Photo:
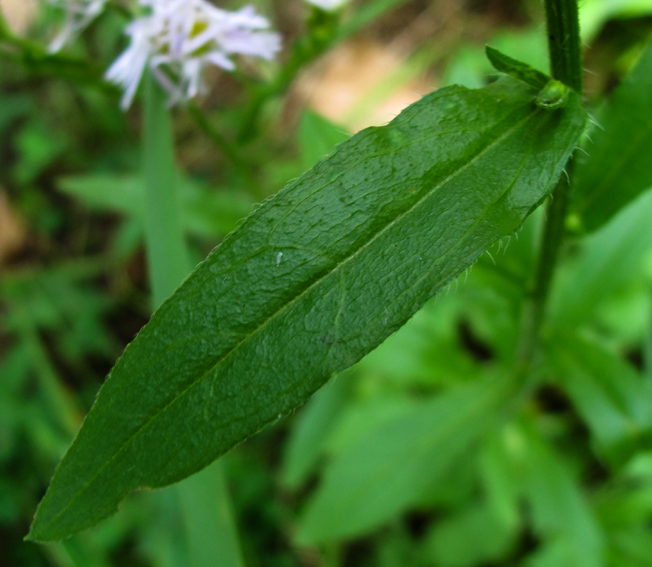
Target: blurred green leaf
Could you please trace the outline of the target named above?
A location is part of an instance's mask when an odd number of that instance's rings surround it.
[[[426,547],[434,564],[440,567],[471,567],[478,565],[497,563],[504,558],[511,550],[515,543],[517,534],[514,526],[510,527],[503,523],[495,516],[491,507],[482,502],[475,502],[471,505],[457,510],[451,515],[436,523],[434,527],[427,536]]]
[[[570,333],[555,333],[547,343],[547,352],[551,363],[558,375],[559,383],[569,395],[573,403],[595,437],[599,450],[613,466],[620,466],[638,452],[652,448],[652,385],[647,381],[624,360],[595,341],[584,339]]]
[[[524,496],[529,508],[535,532],[545,543],[535,554],[529,564],[538,567],[602,567],[604,560],[604,537],[595,514],[581,490],[567,463],[536,430],[536,424],[525,422],[525,426],[521,430],[523,437],[524,457],[520,463]]]
[[[652,13],[652,6],[648,0],[584,0],[581,5],[580,14],[580,27],[582,35],[584,41],[589,41],[595,37],[605,23],[612,18],[620,18],[643,16],[648,15]]]
[[[611,482],[604,486],[596,496],[596,508],[602,523],[610,533],[626,531],[637,526],[647,527],[648,521],[652,513],[652,452],[641,453],[635,456],[611,478]]]
[[[251,209],[252,203],[241,193],[214,192],[206,189],[190,179],[181,177],[179,190],[183,211],[182,221],[189,232],[202,236],[221,236],[233,230],[239,220],[247,216]],[[87,206],[100,211],[116,211],[143,220],[145,206],[144,185],[140,178],[131,175],[95,174],[60,178],[58,182],[59,189],[68,195],[77,198]]]
[[[500,523],[507,528],[512,528],[518,525],[520,517],[519,509],[520,491],[520,470],[516,464],[523,457],[519,456],[525,448],[519,444],[520,437],[512,435],[514,427],[503,427],[488,435],[480,450],[479,457],[479,473],[487,500],[487,504],[496,523]]]
[[[29,114],[34,110],[34,103],[32,99],[22,94],[8,94],[0,97],[0,132],[2,132],[15,120]]]
[[[51,331],[57,344],[58,351],[74,364],[82,355],[92,353],[103,354],[111,358],[120,348],[113,339],[103,323],[103,318],[111,305],[110,300],[88,280],[99,272],[91,262],[80,262],[81,272],[88,270],[87,274],[75,274],[72,265],[62,265],[49,270],[41,270],[26,277],[18,278],[12,282],[10,278],[0,283],[0,289],[10,307],[4,322],[7,329],[19,332],[26,322],[35,329]]]
[[[428,485],[415,505],[415,511],[426,515],[430,512],[452,510],[462,508],[477,496],[478,487],[477,468],[477,453],[480,443],[471,443],[461,452],[459,457],[452,463],[441,476],[435,476]],[[484,443],[484,434],[480,442]]]
[[[536,91],[508,77],[478,91],[452,87],[432,93],[406,109],[386,127],[366,129],[338,146],[330,156],[252,213],[163,304],[118,361],[39,507],[30,537],[41,540],[61,539],[114,513],[123,497],[140,486],[162,487],[196,472],[264,426],[301,404],[335,373],[353,364],[406,322],[434,293],[472,263],[491,243],[513,232],[553,188],[584,127],[586,115],[574,93],[564,109],[545,111],[533,104]]]
[[[21,395],[21,389],[30,371],[31,363],[30,359],[31,349],[27,344],[21,342],[13,346],[7,346],[0,361],[0,398],[0,464],[8,461],[13,455],[19,441],[19,433],[25,419],[24,402]]]
[[[379,394],[369,398],[363,397],[359,400],[352,401],[343,411],[329,438],[327,447],[329,452],[336,455],[345,452],[380,427],[399,418],[409,415],[414,411],[417,403],[403,392],[389,392],[380,390]]]
[[[348,538],[368,532],[416,503],[430,484],[437,482],[471,443],[479,438],[498,416],[506,395],[506,381],[494,379],[478,382],[424,403],[371,431],[336,457],[326,470],[324,481],[307,507],[299,527],[297,541],[303,544],[313,544]]]
[[[285,445],[282,473],[282,481],[288,488],[295,489],[301,486],[316,465],[337,420],[350,394],[353,376],[344,372],[335,378],[314,395],[301,411]]]
[[[575,253],[565,265],[560,266],[557,283],[552,291],[550,301],[551,319],[556,325],[571,328],[598,320],[602,315],[600,307],[611,300],[619,291],[628,286],[641,274],[652,247],[652,232],[649,227],[652,216],[652,193],[646,193],[629,206],[624,209],[608,224],[594,234],[582,240],[575,249]],[[622,325],[631,325],[631,321],[623,321]]]
[[[568,538],[563,536],[558,539],[554,539],[539,546],[527,559],[523,564],[527,567],[578,567],[578,565],[586,565],[587,563],[577,563],[575,558],[578,552],[576,548]],[[598,565],[598,563],[588,563],[590,565]]]
[[[652,534],[648,526],[645,524],[616,531],[611,534],[612,543],[611,545],[610,556],[613,565],[620,567],[652,567],[652,554],[649,553],[652,548]]]
[[[637,455],[603,485],[595,497],[596,509],[608,537],[610,564],[625,567],[651,567],[652,557],[649,552],[652,547],[652,532],[649,526],[649,520],[652,515],[652,453],[648,452]]]
[[[244,564],[235,527],[233,512],[229,501],[223,496],[229,492],[221,467],[221,462],[216,462],[178,486],[181,506],[184,516],[189,549],[190,562],[194,567],[223,565],[224,566],[243,567]]]
[[[457,327],[463,312],[470,302],[469,298],[451,294],[445,295],[441,294],[431,300],[398,331],[360,361],[357,369],[367,377],[367,382],[375,384],[377,389],[392,396],[406,391],[409,387],[433,390],[438,387],[472,380],[478,376],[479,369],[461,344]],[[394,386],[394,391],[388,392],[390,384]]]
[[[13,168],[13,173],[16,181],[22,184],[32,183],[53,161],[65,151],[67,145],[66,132],[55,132],[45,119],[33,117],[25,126],[21,128],[15,139],[16,150],[18,158]]]
[[[623,207],[652,185],[652,169],[648,158],[652,151],[652,43],[645,51],[634,69],[618,88],[599,119],[600,126],[591,132],[592,143],[585,144],[589,156],[577,161],[575,187],[572,194],[571,212],[584,230],[593,231],[607,222]]]
[[[299,127],[299,141],[302,152],[302,170],[307,170],[320,160],[324,158],[335,146],[349,138],[350,134],[346,132],[343,128],[336,125],[325,118],[309,110],[304,110],[301,119]]]
[[[344,39],[360,28],[380,17],[384,12],[395,9],[408,2],[408,0],[374,0],[357,7],[349,19],[340,26],[338,35],[340,39]]]

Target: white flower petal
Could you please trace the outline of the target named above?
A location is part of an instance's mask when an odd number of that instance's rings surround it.
[[[204,57],[206,61],[211,63],[216,66],[228,71],[232,71],[235,69],[235,65],[225,54],[215,51],[208,54]]]
[[[272,60],[281,48],[280,35],[269,30],[269,21],[256,13],[253,7],[247,6],[235,12],[229,12],[216,7],[205,0],[140,0],[140,4],[150,8],[151,13],[130,23],[124,32],[131,37],[131,44],[107,71],[105,77],[125,89],[122,104],[123,108],[130,106],[145,68],[150,69],[154,77],[169,94],[169,105],[193,97],[205,90],[202,76],[206,65],[212,65],[231,71],[236,67],[229,56],[240,54]]]
[[[60,50],[67,44],[75,40],[79,35],[103,10],[108,0],[45,0],[50,4],[58,8],[66,11],[66,22],[63,28],[49,45],[49,52],[54,53]]]

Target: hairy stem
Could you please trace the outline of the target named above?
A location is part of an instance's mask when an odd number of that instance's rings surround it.
[[[580,38],[577,0],[546,0],[545,4],[551,72],[552,77],[572,87],[577,93],[582,94],[581,42]]]
[[[543,230],[536,270],[530,293],[523,307],[520,342],[517,355],[517,370],[519,374],[526,375],[537,349],[544,320],[548,294],[556,268],[560,248],[564,238],[564,225],[568,204],[570,188],[569,179],[563,175],[554,191],[547,209],[547,216]],[[554,78],[568,85],[581,94],[582,86],[581,52],[577,0],[545,0],[551,73]]]

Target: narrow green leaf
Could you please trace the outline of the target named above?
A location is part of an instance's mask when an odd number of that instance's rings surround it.
[[[573,403],[595,437],[600,452],[615,466],[620,466],[638,451],[652,448],[652,386],[628,364],[596,342],[583,339],[569,333],[554,335],[547,343],[547,350],[550,361],[559,374],[562,385],[568,393]]]
[[[550,298],[550,317],[557,326],[571,328],[595,320],[604,314],[603,306],[618,295],[642,273],[652,245],[652,231],[650,231],[650,219],[652,215],[652,194],[646,193],[629,206],[625,207],[607,226],[582,240],[574,258],[562,266]],[[627,324],[632,325],[631,319]]]
[[[498,564],[508,555],[516,540],[517,533],[516,526],[506,526],[494,514],[493,509],[484,502],[479,501],[458,510],[449,516],[437,522],[426,536],[425,548],[434,565],[449,567],[473,567],[477,565]],[[469,545],[469,537],[473,537],[473,545]]]
[[[384,424],[412,412],[417,404],[416,400],[407,395],[398,395],[394,392],[383,395],[366,395],[359,399],[350,401],[343,409],[341,416],[328,439],[326,450],[328,454],[336,455],[344,452]],[[363,381],[366,377],[362,377],[358,380]]]
[[[337,126],[319,114],[306,110],[301,117],[299,128],[299,139],[301,150],[301,162],[304,166],[307,169],[331,151],[333,147],[351,137],[343,128]]]
[[[558,565],[580,567],[601,567],[604,563],[604,535],[599,525],[595,514],[571,473],[565,461],[560,458],[552,447],[537,431],[534,422],[526,422],[523,431],[523,445],[525,452],[522,464],[522,480],[524,495],[531,513],[535,534],[543,539],[546,544],[531,560],[533,565],[549,566]]]
[[[181,211],[181,220],[184,230],[200,236],[221,236],[233,230],[239,220],[247,216],[251,209],[252,203],[243,194],[208,191],[189,178],[179,175],[179,195]],[[60,178],[57,183],[59,190],[79,200],[92,209],[103,211],[115,211],[129,215],[143,222],[145,214],[145,201],[144,180],[134,175],[93,174]]]
[[[291,489],[298,489],[313,470],[325,448],[329,436],[349,396],[352,382],[349,376],[344,375],[330,382],[311,399],[302,410],[285,446],[282,477],[283,484]]]
[[[652,185],[652,169],[648,158],[652,152],[652,44],[643,54],[638,64],[616,91],[610,103],[599,119],[600,128],[595,128],[591,134],[592,143],[587,143],[588,158],[578,160],[576,171],[576,184],[572,197],[571,211],[575,216],[573,221],[586,231],[593,231],[608,221],[623,207]]]
[[[123,497],[137,487],[162,487],[196,472],[265,425],[300,405],[334,373],[353,364],[397,329],[433,294],[467,267],[495,241],[513,232],[552,189],[585,126],[585,113],[574,93],[564,109],[542,111],[534,102],[536,91],[507,77],[479,91],[454,86],[435,92],[409,107],[385,127],[366,129],[337,147],[333,153],[254,212],[231,234],[161,307],[120,358],[103,387],[78,436],[59,466],[36,515],[30,536],[34,540],[55,540],[90,526],[115,512]]]
[[[488,505],[491,509],[496,522],[510,529],[518,526],[520,518],[519,509],[519,483],[520,471],[515,464],[518,460],[519,445],[510,443],[510,434],[515,428],[511,426],[498,429],[487,437],[479,452],[479,472]]]
[[[245,567],[235,527],[235,520],[230,501],[228,497],[229,491],[220,460],[177,485],[180,505],[186,530],[190,563],[194,567]]]
[[[641,452],[631,459],[596,496],[596,508],[602,524],[608,530],[610,535],[618,531],[629,531],[638,526],[642,527],[652,536],[648,527],[649,519],[652,514],[652,454],[648,452]]]
[[[497,70],[513,77],[537,89],[543,89],[551,81],[550,77],[527,64],[512,58],[492,47],[487,45],[485,48],[486,55],[493,67]]]
[[[324,481],[308,506],[299,528],[297,539],[302,544],[323,543],[354,536],[370,531],[418,501],[428,486],[437,482],[473,441],[478,439],[494,421],[506,399],[507,386],[504,380],[483,380],[437,398],[384,423],[339,454],[327,470]]]

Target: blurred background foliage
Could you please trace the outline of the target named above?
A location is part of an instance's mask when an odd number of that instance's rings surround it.
[[[534,214],[516,238],[503,242],[433,300],[402,329],[352,369],[335,378],[304,407],[234,450],[224,460],[248,566],[583,567],[652,565],[652,230],[652,197],[646,193],[599,231],[584,239],[569,241],[552,300],[552,327],[539,373],[505,420],[505,396],[490,378],[507,371],[516,342],[522,293],[532,270],[534,245],[541,214]],[[124,347],[148,319],[150,305],[143,250],[138,107],[124,114],[118,108],[119,94],[100,78],[123,44],[124,13],[107,10],[64,55],[50,57],[44,51],[57,15],[28,0],[0,0],[9,28],[0,40],[0,562],[8,567],[189,566],[187,544],[172,493],[154,501],[144,492],[128,498],[119,514],[96,529],[56,545],[39,546],[22,542],[38,501],[108,371]],[[281,63],[256,71],[245,67],[235,75],[214,72],[210,95],[174,114],[185,227],[196,263],[259,201],[281,189],[351,133],[370,124],[383,124],[424,93],[451,83],[480,87],[492,72],[482,50],[487,43],[546,71],[546,41],[540,0],[360,0],[345,8],[340,24],[327,18],[306,22],[307,8],[299,1],[256,2],[284,35],[286,48]],[[595,110],[637,60],[652,29],[652,4],[647,0],[585,0],[581,3],[588,105]]]

